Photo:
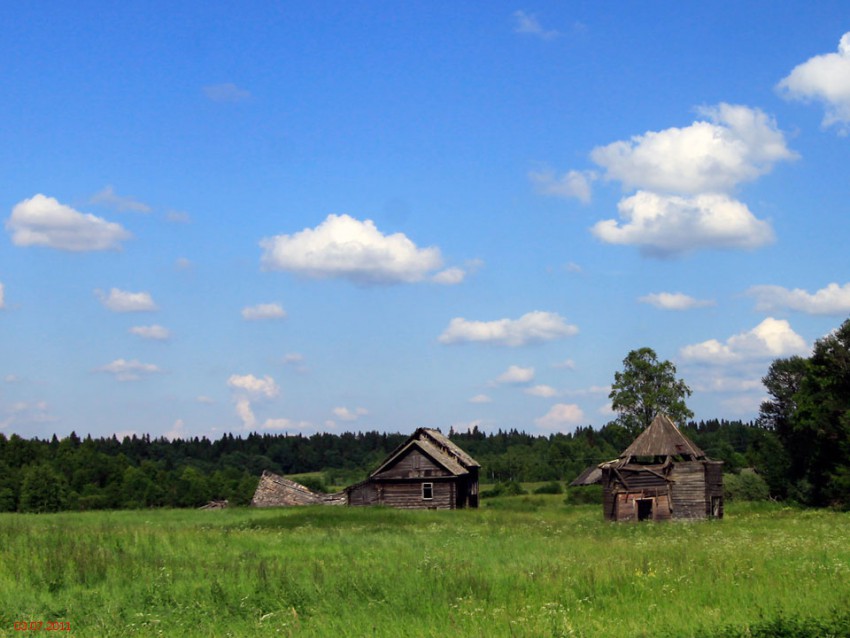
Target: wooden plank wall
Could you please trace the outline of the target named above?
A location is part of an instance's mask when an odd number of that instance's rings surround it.
[[[706,499],[706,483],[705,470],[706,464],[700,461],[676,463],[671,472],[670,477],[673,481],[672,489],[673,507],[673,517],[679,519],[694,519],[705,518],[708,513]]]
[[[370,481],[350,489],[348,504],[352,506],[379,505],[405,509],[454,509],[456,501],[456,485],[454,481],[433,481],[433,498],[427,500],[422,498],[422,483],[429,481],[380,482]]]
[[[385,479],[400,478],[425,478],[434,477],[451,476],[451,474],[422,453],[418,450],[412,450],[397,463],[380,474],[375,475],[375,478]]]

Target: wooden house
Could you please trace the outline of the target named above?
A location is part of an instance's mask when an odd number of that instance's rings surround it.
[[[366,480],[346,488],[348,506],[383,505],[392,507],[410,509],[452,509],[478,506],[480,464],[436,429],[418,428],[414,434],[398,447],[372,472]]]
[[[652,422],[617,459],[600,465],[605,520],[628,521],[721,518],[723,514],[722,462],[709,460],[703,451],[687,438],[665,414],[658,414]]]

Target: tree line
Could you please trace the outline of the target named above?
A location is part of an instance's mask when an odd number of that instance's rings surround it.
[[[748,484],[764,496],[815,506],[850,507],[850,318],[835,331],[816,342],[811,356],[775,359],[763,380],[768,395],[755,422],[712,420],[694,422],[684,400],[692,393],[669,361],[659,361],[651,348],[634,349],[624,360],[624,370],[616,373],[610,396],[618,418],[599,429],[584,426],[569,434],[533,435],[517,429],[486,433],[476,427],[466,432],[447,431],[448,436],[481,463],[483,483],[570,481],[588,467],[617,457],[659,410],[668,413],[690,438],[713,459],[724,461],[731,484]],[[226,434],[214,442],[206,438],[174,439],[129,436],[80,439],[74,432],[61,440],[55,435],[47,441],[0,434],[0,511],[44,511],[163,507],[196,507],[218,498],[239,505],[248,504],[264,469],[283,475],[318,473],[301,481],[318,490],[344,486],[363,479],[410,434],[370,432],[300,435],[251,433],[243,438]],[[745,467],[749,470],[737,481],[732,477]]]
[[[196,507],[221,498],[238,505],[248,504],[264,469],[283,475],[321,473],[303,480],[313,489],[326,490],[363,480],[410,433],[384,433],[373,431],[341,434],[318,433],[311,436],[253,433],[241,438],[228,433],[214,441],[204,437],[172,440],[144,436],[81,438],[74,433],[60,440],[56,435],[47,440],[0,435],[0,511],[36,512],[41,511],[148,508],[153,507]],[[482,464],[482,482],[523,482],[570,481],[588,466],[615,458],[631,442],[632,434],[616,422],[597,430],[586,426],[568,434],[532,435],[516,429],[486,433],[474,428],[468,432],[447,431],[449,437]],[[746,422],[709,421],[689,424],[686,431],[713,457],[726,461],[727,469],[736,470],[751,463],[748,452],[765,432]]]

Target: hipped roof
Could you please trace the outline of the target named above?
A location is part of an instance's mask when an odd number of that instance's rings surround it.
[[[666,456],[689,455],[696,459],[704,459],[706,454],[683,434],[666,414],[658,414],[651,423],[620,456],[619,459],[626,460],[635,457]]]

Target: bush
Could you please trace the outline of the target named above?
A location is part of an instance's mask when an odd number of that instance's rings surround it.
[[[603,490],[601,485],[587,485],[589,486],[574,487],[568,488],[567,494],[564,502],[568,505],[602,504],[603,500]]]
[[[749,469],[743,469],[740,474],[724,474],[724,489],[725,497],[731,501],[756,501],[767,500],[769,497],[769,488],[767,483],[764,478]]]
[[[491,489],[482,491],[480,495],[482,499],[503,496],[514,496],[527,494],[527,491],[523,489],[520,483],[516,481],[510,480],[508,481],[496,483]]]
[[[563,489],[562,484],[558,481],[550,481],[550,482],[540,486],[535,489],[533,493],[536,494],[562,494],[564,490]]]

